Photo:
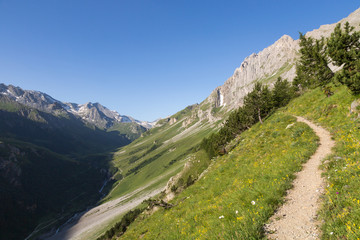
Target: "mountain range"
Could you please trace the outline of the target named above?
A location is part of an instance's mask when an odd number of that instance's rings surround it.
[[[48,95],[48,94],[37,91],[29,90],[24,90],[19,87],[16,87],[11,85],[7,86],[4,84],[0,84],[0,94],[4,95],[17,102],[44,112],[55,114],[59,114],[64,111],[75,116],[79,117],[86,122],[94,125],[102,129],[108,129],[118,123],[135,123],[147,129],[148,129],[154,126],[156,122],[149,122],[136,120],[129,116],[121,115],[115,111],[110,110],[98,103],[93,103],[89,102],[85,104],[81,104],[65,102],[65,103],[55,99]]]

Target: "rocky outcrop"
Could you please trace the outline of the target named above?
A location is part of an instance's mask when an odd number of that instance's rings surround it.
[[[215,89],[209,98],[207,102],[210,102],[215,107],[225,106],[231,109],[240,106],[242,103],[243,98],[247,93],[251,91],[255,83],[259,81],[270,84],[280,76],[291,81],[295,75],[295,63],[297,59],[299,47],[297,41],[293,40],[290,36],[284,35],[271,46],[256,54],[255,53],[245,58],[240,67],[235,70],[233,75],[221,86]]]

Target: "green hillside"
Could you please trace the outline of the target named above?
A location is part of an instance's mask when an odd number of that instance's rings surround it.
[[[133,141],[141,136],[141,134],[145,132],[146,130],[147,129],[141,126],[136,123],[132,122],[119,122],[121,123],[116,123],[110,128],[106,130],[109,132],[116,132],[116,131],[121,134],[126,136],[126,137],[132,141]]]
[[[206,121],[202,122],[198,119],[193,119],[188,125],[183,123],[190,118],[191,113],[191,109],[186,109],[170,117],[169,120],[162,120],[162,125],[144,133],[142,137],[134,141],[130,144],[118,150],[114,155],[112,165],[119,170],[115,175],[115,179],[120,181],[115,183],[110,194],[104,200],[114,199],[120,196],[152,183],[146,190],[150,188],[164,187],[171,176],[180,171],[187,159],[188,155],[195,151],[196,148],[205,136],[216,130],[217,123],[210,124]]]
[[[238,144],[229,154],[216,158],[208,173],[204,177],[181,193],[171,203],[176,206],[168,210],[161,209],[149,217],[144,215],[137,219],[124,236],[125,239],[136,239],[142,237],[146,239],[210,239],[214,238],[239,239],[257,239],[263,236],[262,226],[271,215],[275,209],[282,201],[282,197],[289,188],[294,177],[293,173],[301,169],[301,164],[309,158],[317,147],[317,137],[308,126],[302,123],[295,123],[291,128],[286,127],[295,122],[295,118],[284,114],[278,113],[271,117],[263,124],[257,124],[250,130],[243,133],[237,140]]]
[[[293,101],[286,107],[278,111],[262,124],[257,124],[249,130],[243,133],[232,142],[236,146],[230,153],[212,160],[212,164],[203,177],[178,195],[169,203],[174,206],[169,209],[161,208],[153,214],[146,212],[140,215],[120,239],[258,239],[265,238],[263,227],[278,206],[282,203],[286,190],[290,188],[295,173],[301,169],[301,165],[312,155],[317,147],[317,137],[306,124],[295,122],[293,115],[303,116],[315,122],[328,129],[332,134],[337,144],[332,155],[323,164],[324,174],[327,184],[320,216],[323,221],[323,239],[355,239],[359,234],[359,214],[360,208],[359,201],[359,145],[360,139],[359,120],[360,108],[355,109],[350,114],[350,105],[356,98],[344,87],[334,87],[334,95],[327,97],[320,88],[308,92]]]

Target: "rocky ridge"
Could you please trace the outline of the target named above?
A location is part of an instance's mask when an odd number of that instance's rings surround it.
[[[292,39],[289,35],[285,35],[275,42],[275,43],[258,53],[254,53],[244,59],[240,66],[235,70],[233,75],[221,86],[217,87],[201,105],[203,106],[207,104],[214,108],[221,107],[225,107],[227,111],[238,107],[242,105],[244,96],[252,90],[255,83],[257,82],[261,82],[270,86],[271,87],[273,82],[279,77],[292,81],[295,76],[295,64],[299,57],[299,41]],[[317,29],[306,33],[307,37],[312,37],[318,39],[322,37],[329,37],[338,23],[342,23],[343,25],[347,20],[358,32],[360,29],[360,9],[358,9],[337,23],[324,25],[321,26]],[[211,122],[219,119],[217,118],[211,117],[207,116]],[[204,110],[198,111],[198,115],[204,115]],[[207,115],[212,111],[208,111]]]
[[[19,103],[45,112],[57,115],[64,113],[71,114],[81,118],[85,122],[93,124],[100,128],[107,129],[111,127],[116,123],[135,123],[147,129],[152,128],[156,122],[139,121],[129,116],[121,115],[115,111],[110,110],[99,103],[93,103],[89,102],[85,104],[81,104],[62,102],[53,98],[45,93],[31,90],[24,90],[18,87],[11,85],[0,84],[0,94],[5,96]]]

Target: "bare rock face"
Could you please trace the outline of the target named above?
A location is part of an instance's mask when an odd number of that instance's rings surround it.
[[[290,36],[285,35],[272,45],[257,54],[252,54],[243,61],[239,68],[236,69],[234,73],[224,84],[224,85],[216,89],[220,99],[223,98],[221,106],[228,106],[231,108],[237,107],[242,104],[242,100],[245,95],[253,89],[254,84],[258,81],[264,81],[266,84],[266,80],[273,81],[277,74],[285,78],[293,79],[295,75],[295,70],[294,65],[297,58],[298,45],[297,41],[293,40]],[[287,70],[282,73],[278,73],[282,69]]]
[[[299,40],[293,40],[289,35],[284,35],[272,45],[266,48],[257,54],[255,53],[245,58],[240,67],[235,70],[233,75],[221,86],[215,89],[211,94],[201,105],[209,105],[212,107],[224,107],[228,110],[236,108],[242,105],[244,96],[252,90],[256,82],[261,82],[270,86],[271,87],[274,82],[279,76],[291,82],[295,76],[295,65],[300,55],[298,52],[299,50]],[[310,32],[306,33],[307,37],[312,37],[318,39],[322,37],[329,37],[333,31],[337,23],[324,25],[317,29]],[[358,31],[360,30],[360,8],[347,17],[338,22],[343,24],[347,21]],[[335,71],[337,67],[329,66]],[[209,117],[209,121],[217,119],[210,118]],[[200,115],[205,113],[199,112]]]
[[[254,53],[246,58],[239,67],[235,70],[233,75],[221,86],[215,89],[211,94],[204,102],[203,104],[209,104],[214,107],[226,107],[230,109],[236,108],[242,105],[244,96],[252,90],[255,83],[259,81],[270,85],[280,76],[289,80],[292,81],[295,76],[295,63],[298,57],[298,52],[299,48],[298,41],[293,40],[290,36],[284,35],[271,46],[258,53]]]

